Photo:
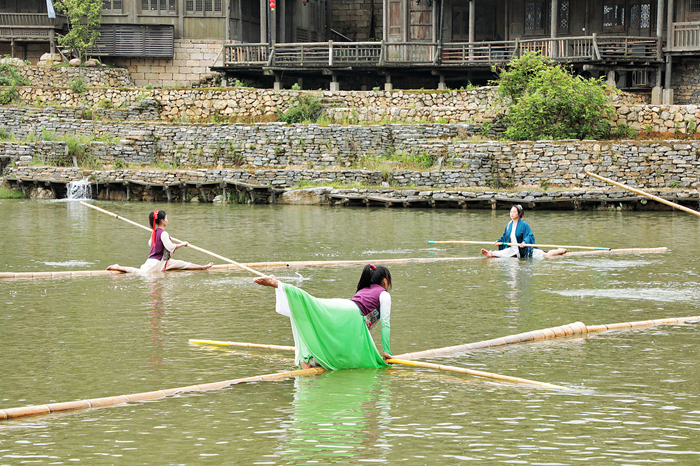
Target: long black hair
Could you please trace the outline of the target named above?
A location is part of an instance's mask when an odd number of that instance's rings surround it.
[[[149,226],[153,229],[154,229],[154,225],[158,226],[157,225],[161,223],[161,222],[166,216],[166,212],[162,210],[157,211],[153,211],[149,213]],[[154,224],[154,214],[157,212],[157,218],[155,221],[156,223]]]
[[[369,264],[364,267],[357,287],[357,291],[375,284],[381,284],[385,277],[390,288],[392,283],[391,275],[388,269],[383,266],[376,266]]]

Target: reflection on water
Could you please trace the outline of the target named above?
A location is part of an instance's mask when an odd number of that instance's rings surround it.
[[[279,448],[280,454],[288,464],[301,464],[316,462],[323,464],[348,461],[355,462],[365,460],[384,461],[391,452],[386,438],[390,431],[391,407],[391,396],[389,378],[381,376],[384,370],[348,370],[325,373],[316,377],[297,377],[294,382],[294,397],[289,418],[282,423]],[[382,377],[385,383],[377,383]]]
[[[699,324],[689,324],[613,332],[468,352],[432,361],[584,389],[584,393],[562,393],[421,369],[398,368],[337,372],[271,383],[240,384],[214,392],[190,393],[152,402],[0,422],[0,465],[33,462],[40,464],[292,464],[311,463],[462,464],[475,460],[490,464],[639,464],[669,462],[696,464],[700,458]],[[397,353],[456,345],[580,321],[590,325],[698,314],[700,260],[694,238],[700,235],[697,219],[671,213],[530,212],[527,220],[543,243],[587,244],[614,247],[673,246],[668,254],[628,256],[571,256],[548,260],[487,260],[479,257],[479,246],[451,245],[428,247],[428,240],[492,238],[501,234],[506,213],[488,211],[330,208],[287,206],[226,206],[169,204],[170,234],[240,262],[312,260],[321,257],[368,261],[383,257],[475,257],[471,261],[392,264],[392,349]],[[293,370],[292,354],[189,345],[191,338],[293,345],[289,321],[274,313],[274,295],[239,269],[176,273],[148,277],[129,275],[61,279],[0,281],[0,326],[2,333],[0,408],[135,393]],[[146,258],[148,233],[75,203],[0,201],[0,271],[101,269],[114,262],[138,266]],[[362,267],[356,266],[262,269],[319,297],[351,297]],[[153,205],[100,203],[106,209],[143,223]],[[209,259],[185,247],[176,257],[201,264]]]

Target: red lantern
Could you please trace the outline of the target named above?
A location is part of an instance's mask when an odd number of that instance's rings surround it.
[[[273,10],[275,9],[276,4],[275,0],[270,0],[269,6],[270,4],[270,9]]]

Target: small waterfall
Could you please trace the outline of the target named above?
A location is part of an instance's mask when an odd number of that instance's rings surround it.
[[[91,185],[87,178],[83,178],[82,180],[78,181],[71,181],[67,186],[66,199],[75,200],[79,200],[92,199],[92,190]]]

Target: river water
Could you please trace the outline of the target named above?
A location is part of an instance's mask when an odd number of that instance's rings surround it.
[[[477,460],[487,464],[567,465],[574,464],[700,463],[700,324],[690,323],[507,346],[428,361],[527,378],[582,390],[578,392],[555,391],[423,369],[346,370],[281,381],[238,385],[216,391],[185,394],[155,401],[0,422],[0,464],[364,464],[464,464]],[[236,350],[190,345],[188,338],[293,345],[289,320],[275,313],[273,291],[253,284],[249,273],[227,270],[171,273],[152,277],[130,275],[56,279],[0,280],[0,408],[128,394],[293,370],[292,354],[261,350]],[[531,212],[525,214],[539,242],[627,248],[669,246],[666,254],[581,256],[542,260],[475,260],[390,265],[393,278],[392,347],[394,354],[461,344],[580,321],[588,325],[697,315],[700,220],[680,212]],[[508,212],[293,206],[102,203],[98,206],[144,224],[150,208],[166,208],[171,235],[240,262],[478,256],[479,246],[427,244],[432,240],[496,240],[508,220]],[[114,263],[139,267],[147,255],[147,232],[73,202],[0,200],[0,271],[97,270]],[[351,297],[359,277],[360,265],[270,270],[279,277],[319,297]],[[179,249],[174,257],[205,264],[210,258],[193,250]]]

